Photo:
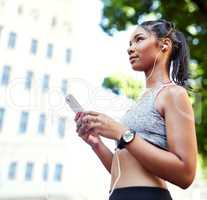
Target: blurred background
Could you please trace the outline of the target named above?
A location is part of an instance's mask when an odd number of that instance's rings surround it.
[[[175,200],[207,200],[207,111],[207,55],[207,2],[203,0],[187,0],[179,1],[149,0],[131,1],[112,0],[0,0],[0,200],[44,199],[59,200],[100,200],[108,199],[110,176],[90,148],[77,135],[75,131],[74,114],[65,103],[65,97],[68,93],[72,93],[86,110],[94,110],[105,113],[118,120],[139,96],[145,86],[143,74],[132,71],[126,52],[130,35],[138,23],[146,20],[163,18],[174,22],[177,29],[183,31],[187,38],[191,53],[190,68],[191,75],[190,80],[192,89],[189,93],[195,113],[197,137],[199,148],[198,164],[196,177],[194,182],[187,190],[183,190],[169,183],[169,188]],[[110,149],[114,151],[115,144],[109,140],[105,140]]]

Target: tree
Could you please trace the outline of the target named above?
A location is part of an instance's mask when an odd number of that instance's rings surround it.
[[[120,95],[118,94],[123,94],[132,99],[135,100],[137,99],[143,87],[143,86],[142,82],[140,82],[131,78],[132,77],[121,75],[112,75],[112,76],[104,78],[104,80],[102,84],[103,87],[111,89],[113,93]]]
[[[204,165],[207,166],[207,95],[207,42],[207,1],[199,0],[185,0],[181,1],[177,0],[173,1],[157,0],[119,0],[102,0],[104,6],[102,19],[100,24],[104,31],[111,35],[116,31],[124,30],[131,25],[135,25],[145,16],[154,15],[157,19],[162,18],[175,22],[176,28],[185,34],[190,48],[192,65],[191,63],[191,82],[194,88],[193,93],[189,93],[193,100],[193,106],[196,116],[196,127],[199,151],[203,159]]]

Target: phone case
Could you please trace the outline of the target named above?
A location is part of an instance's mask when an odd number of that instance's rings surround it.
[[[83,112],[84,111],[82,107],[78,102],[75,97],[71,94],[68,94],[65,98],[66,102],[70,107],[73,111],[73,112],[77,113],[78,112]]]

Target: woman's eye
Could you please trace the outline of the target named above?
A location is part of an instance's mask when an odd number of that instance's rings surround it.
[[[141,37],[137,37],[136,40],[136,42],[140,42],[138,41],[143,40],[143,38]]]

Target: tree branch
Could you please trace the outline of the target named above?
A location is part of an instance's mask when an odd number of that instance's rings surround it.
[[[207,3],[205,1],[201,0],[192,0],[199,8],[203,15],[206,16],[207,10]]]

